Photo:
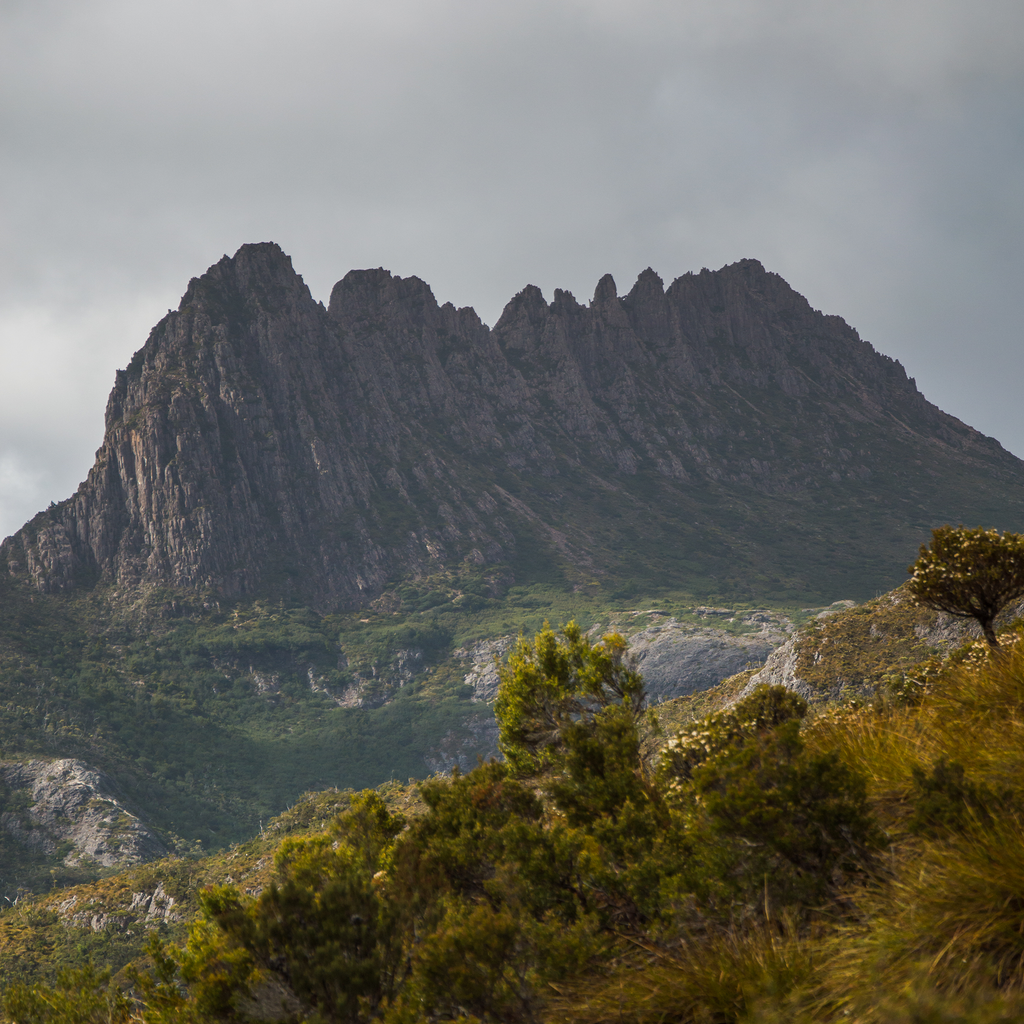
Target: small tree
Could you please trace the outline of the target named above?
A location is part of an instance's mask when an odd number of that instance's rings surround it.
[[[1012,601],[1024,595],[1024,536],[1008,532],[1001,534],[995,529],[956,527],[946,525],[933,530],[931,545],[921,545],[918,559],[907,571],[912,574],[908,587],[915,600],[926,607],[962,618],[974,618],[979,624],[990,647],[999,647],[993,624],[996,616]]]
[[[618,713],[629,722],[639,754],[639,737],[635,726],[646,710],[646,693],[642,677],[634,666],[625,640],[620,634],[607,634],[595,646],[573,620],[564,627],[560,638],[547,623],[530,643],[521,637],[506,666],[498,666],[500,685],[495,710],[500,729],[499,748],[514,772],[527,775],[549,766],[552,755],[563,753],[570,738],[578,739],[595,728],[603,713]]]

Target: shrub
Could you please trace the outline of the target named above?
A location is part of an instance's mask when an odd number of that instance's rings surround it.
[[[522,638],[504,666],[499,666],[500,687],[495,706],[500,728],[499,748],[516,774],[532,774],[546,767],[564,744],[567,730],[572,728],[576,737],[594,722],[598,713],[615,705],[635,721],[643,715],[646,707],[646,694],[642,678],[628,657],[625,639],[617,634],[606,635],[599,644],[593,645],[574,621],[563,627],[561,641],[547,623],[530,644]]]
[[[740,745],[746,740],[771,730],[787,721],[804,718],[807,712],[807,703],[802,697],[783,687],[761,684],[747,697],[739,701],[730,709],[714,713],[682,730],[666,744],[660,760],[659,774],[670,785],[690,780],[695,769],[718,753]]]
[[[694,770],[692,784],[698,803],[698,819],[709,840],[706,847],[712,887],[723,886],[748,902],[761,892],[780,904],[812,907],[828,896],[845,874],[861,872],[882,839],[869,806],[864,778],[841,762],[835,753],[811,754],[805,751],[797,721],[791,720],[753,736],[735,748],[724,750]]]
[[[908,830],[916,834],[935,836],[950,831],[963,831],[973,824],[986,825],[992,821],[991,809],[1003,801],[988,787],[966,779],[963,765],[940,756],[929,773],[919,766],[913,769],[912,813],[908,821]]]

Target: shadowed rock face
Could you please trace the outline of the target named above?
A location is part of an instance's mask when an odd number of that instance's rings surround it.
[[[278,246],[247,245],[190,283],[177,311],[167,314],[116,381],[107,406],[105,438],[92,471],[74,496],[34,518],[2,547],[2,563],[46,592],[108,581],[126,592],[157,585],[230,597],[268,593],[305,601],[323,610],[366,603],[396,580],[461,562],[510,564],[519,581],[557,565],[570,584],[638,577],[653,585],[691,580],[715,588],[862,594],[891,584],[929,526],[959,520],[1020,528],[1024,464],[975,431],[926,402],[898,363],[878,353],[838,317],[824,316],[753,259],[677,279],[667,290],[651,269],[621,298],[610,276],[601,279],[589,307],[557,289],[550,305],[532,285],[513,298],[492,330],[470,310],[438,305],[426,283],[379,270],[353,271],[334,287],[328,309],[317,303]]]

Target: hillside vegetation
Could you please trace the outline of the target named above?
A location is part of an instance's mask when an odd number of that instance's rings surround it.
[[[595,594],[569,592],[542,584],[509,587],[498,597],[491,596],[499,568],[470,566],[396,586],[371,608],[329,615],[281,602],[203,603],[183,593],[156,590],[126,609],[103,588],[70,597],[36,594],[0,575],[0,763],[74,757],[106,774],[123,804],[140,817],[167,849],[182,855],[215,851],[243,840],[310,790],[374,787],[391,779],[419,778],[458,762],[466,769],[495,751],[496,733],[492,709],[466,685],[470,648],[491,638],[534,634],[547,619],[636,630],[660,616],[703,627],[709,621],[695,614],[693,595],[680,591],[659,594],[657,605],[634,605]],[[98,874],[87,862],[67,863],[66,851],[31,850],[6,830],[0,830],[0,899],[84,881]],[[4,787],[0,778],[0,812],[24,816],[27,793]],[[718,618],[715,628],[739,634],[755,627]],[[786,620],[801,621],[807,613],[785,608]]]
[[[420,784],[421,806],[405,790],[308,801],[306,815],[219,862],[179,862],[218,885],[200,891],[179,880],[180,903],[200,909],[184,943],[170,925],[152,928],[148,955],[114,977],[82,967],[48,986],[8,985],[3,1004],[11,1021],[389,1021],[779,1022],[1014,1021],[1024,1016],[1024,823],[1019,815],[1024,786],[1024,634],[1004,632],[1000,649],[969,642],[945,660],[886,674],[872,698],[812,706],[783,688],[761,687],[737,703],[659,738],[618,637],[594,645],[576,629],[561,637],[544,630],[509,659],[501,708],[505,761]],[[35,903],[0,917],[9,943],[15,918],[43,910]]]

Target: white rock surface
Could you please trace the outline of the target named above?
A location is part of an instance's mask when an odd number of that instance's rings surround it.
[[[788,637],[789,621],[767,613],[746,613],[743,621],[759,627],[757,632],[737,634],[709,626],[680,623],[674,618],[666,618],[628,637],[631,651],[644,678],[652,701],[667,700],[706,689],[746,668],[763,663]],[[721,615],[722,610],[714,609],[715,615]]]
[[[774,651],[768,658],[763,668],[752,677],[737,697],[737,701],[749,695],[759,684],[780,685],[797,693],[807,699],[811,697],[813,691],[809,684],[797,676],[796,671],[798,658],[797,645],[797,638],[794,637]]]
[[[115,796],[109,778],[80,760],[59,759],[54,761],[0,762],[0,778],[14,797],[22,793],[24,807],[0,814],[0,826],[25,845],[48,856],[64,852],[64,864],[92,861],[105,866],[124,866],[166,855],[166,847]]]
[[[735,633],[713,625],[683,623],[672,617],[652,610],[642,613],[655,619],[650,625],[627,636],[631,653],[645,678],[652,701],[666,700],[703,690],[748,667],[764,662],[776,648],[787,641],[793,627],[789,620],[772,612],[758,611],[742,613],[742,623],[756,631]],[[499,681],[495,658],[503,661],[516,642],[516,636],[509,635],[481,641],[454,652],[456,656],[470,661],[471,665],[465,676],[465,683],[473,687],[475,700],[490,703],[496,697]],[[730,623],[738,617],[730,609],[695,609],[703,617],[714,615],[719,621],[728,615]],[[595,641],[612,627],[598,623],[587,635]]]
[[[495,657],[502,661],[518,640],[514,634],[481,641],[467,647],[456,650],[453,656],[471,661],[471,666],[464,679],[465,684],[474,687],[473,701],[492,702],[496,697],[499,684],[499,680]]]

